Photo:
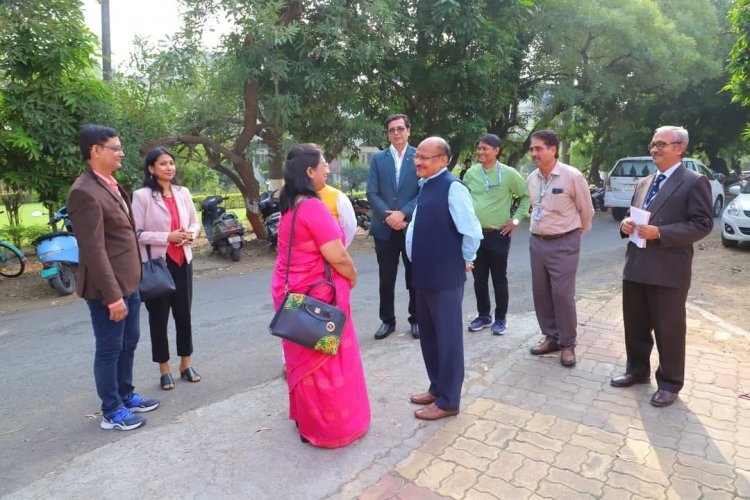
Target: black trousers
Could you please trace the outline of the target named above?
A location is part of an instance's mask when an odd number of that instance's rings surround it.
[[[659,366],[656,372],[657,387],[673,392],[679,392],[684,385],[686,328],[686,310],[685,306],[688,293],[688,288],[673,288],[644,284],[623,280],[623,311],[627,360],[626,372],[638,376],[650,375],[650,357],[655,338],[659,356]]]
[[[426,369],[430,383],[429,392],[438,397],[435,404],[440,408],[446,410],[459,410],[464,373],[463,326],[462,305],[464,285],[448,290],[416,290],[420,344]]]
[[[474,286],[478,312],[479,316],[490,316],[491,306],[488,282],[491,274],[495,299],[495,309],[494,314],[495,320],[504,320],[507,314],[509,297],[508,289],[507,266],[511,240],[509,236],[503,234],[499,231],[483,232],[483,239],[477,252],[473,270]]]
[[[152,351],[152,361],[159,363],[168,362],[170,358],[167,331],[170,308],[175,322],[177,352],[178,356],[190,356],[193,352],[191,317],[192,289],[192,264],[185,262],[180,267],[168,256],[166,256],[167,266],[174,280],[176,287],[175,293],[165,297],[144,302],[149,314],[149,322]]]
[[[414,291],[411,284],[411,264],[406,255],[405,238],[406,230],[392,231],[388,241],[375,239],[375,247],[379,270],[379,293],[380,299],[379,314],[382,322],[394,325],[396,321],[394,305],[394,296],[399,260],[400,258],[404,265],[406,287],[409,291],[408,318],[409,323],[413,324],[417,323],[416,312],[416,303]]]

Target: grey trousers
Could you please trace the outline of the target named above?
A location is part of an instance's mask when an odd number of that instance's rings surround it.
[[[577,332],[577,320],[575,298],[575,284],[580,250],[581,232],[574,231],[560,238],[549,240],[542,239],[532,234],[530,238],[530,260],[532,275],[532,288],[535,311],[540,328],[547,341],[556,342],[563,348],[575,348]]]

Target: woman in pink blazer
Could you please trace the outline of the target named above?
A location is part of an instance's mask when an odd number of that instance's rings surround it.
[[[180,365],[180,377],[194,383],[200,381],[201,377],[192,366],[191,358],[193,351],[191,319],[192,284],[192,255],[191,244],[198,235],[200,226],[192,199],[188,189],[179,185],[175,177],[176,167],[173,154],[163,148],[156,148],[146,155],[144,163],[144,187],[134,192],[132,204],[141,257],[144,262],[148,259],[146,245],[150,245],[151,258],[165,258],[176,287],[175,294],[144,302],[148,311],[153,361],[159,364],[161,388],[169,391],[176,386],[169,367],[169,351],[167,328],[170,309],[175,322],[177,353],[181,358]]]

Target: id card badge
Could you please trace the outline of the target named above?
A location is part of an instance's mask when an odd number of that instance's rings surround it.
[[[532,216],[534,220],[539,221],[541,218],[542,212],[542,208],[541,206],[537,206],[533,211],[533,212]]]

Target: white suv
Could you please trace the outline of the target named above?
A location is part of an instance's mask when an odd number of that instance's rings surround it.
[[[640,157],[630,157],[619,159],[608,175],[605,185],[605,196],[604,201],[605,207],[611,208],[613,218],[619,221],[624,218],[631,203],[635,187],[640,179],[656,172],[656,167],[649,155]],[[691,158],[684,158],[683,162],[687,168],[708,177],[711,185],[714,218],[721,215],[724,202],[724,191],[722,185],[715,178],[714,174],[699,160]]]

